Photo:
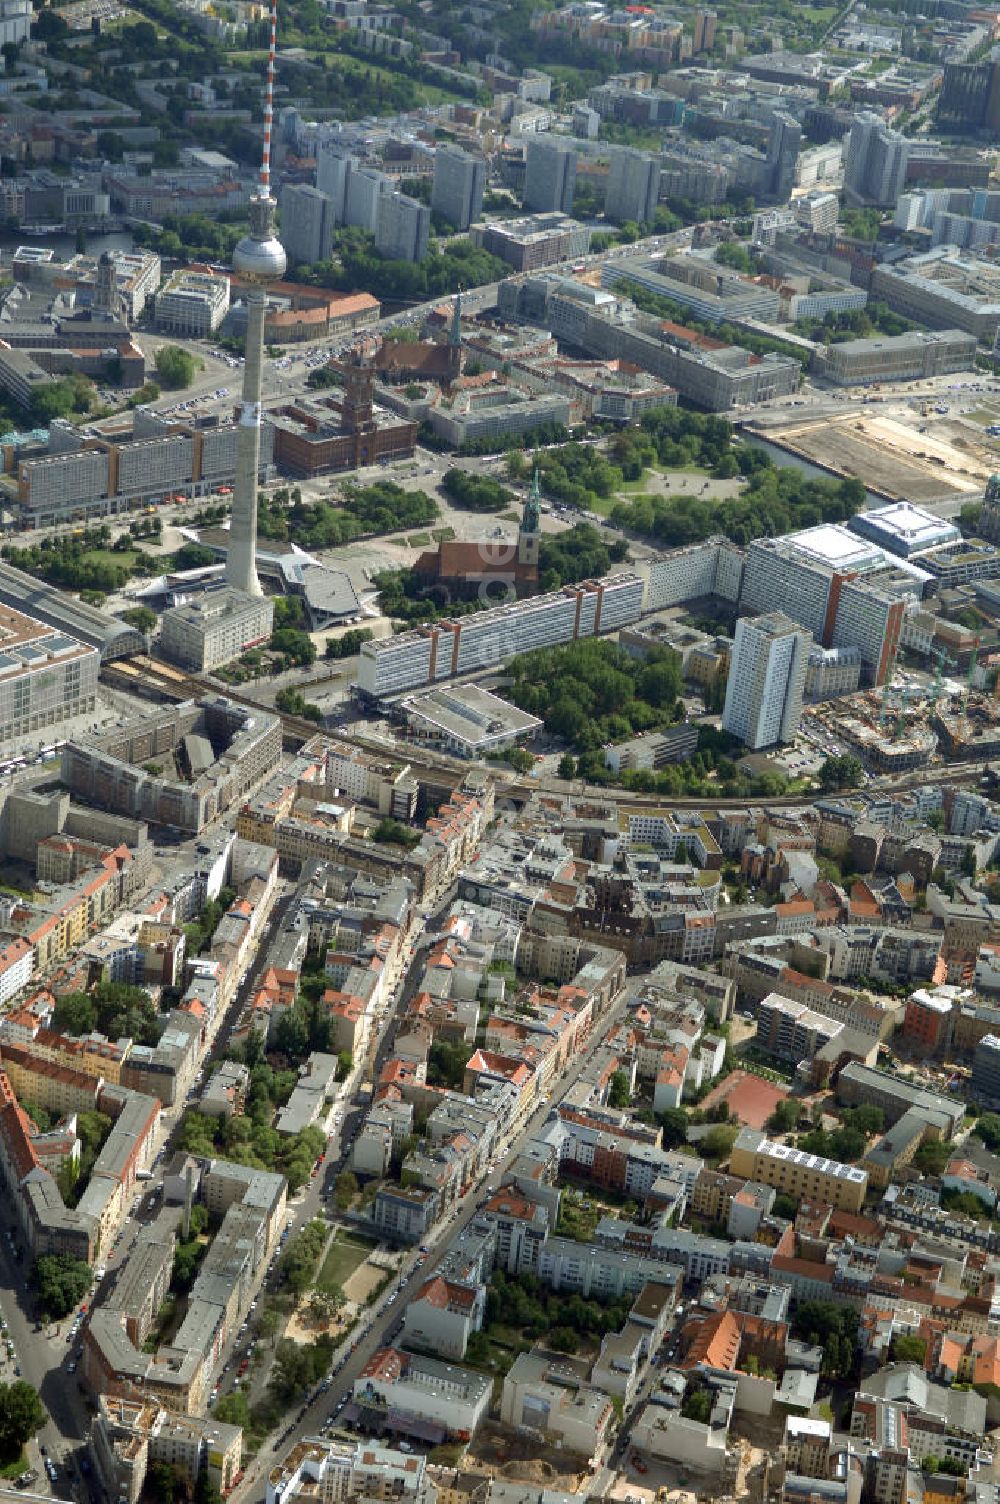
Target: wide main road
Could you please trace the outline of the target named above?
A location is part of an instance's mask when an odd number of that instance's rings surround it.
[[[268,1471],[303,1437],[318,1436],[341,1400],[350,1397],[354,1383],[374,1353],[391,1342],[389,1334],[399,1326],[409,1301],[416,1298],[425,1280],[432,1274],[451,1244],[458,1239],[476,1213],[485,1192],[501,1183],[505,1172],[582,1074],[593,1051],[622,1020],[628,999],[644,979],[634,977],[612,1003],[582,1054],[575,1056],[553,1086],[548,1103],[543,1102],[503,1145],[499,1162],[482,1183],[470,1187],[451,1213],[428,1238],[429,1252],[420,1266],[418,1277],[409,1279],[417,1271],[418,1251],[412,1250],[402,1267],[401,1278],[409,1281],[404,1289],[392,1283],[370,1315],[365,1316],[335,1357],[335,1363],[344,1362],[329,1391],[310,1402],[288,1432],[288,1427],[263,1448],[230,1498],[232,1504],[255,1504],[263,1498]]]

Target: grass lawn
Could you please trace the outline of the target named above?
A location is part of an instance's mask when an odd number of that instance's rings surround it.
[[[129,568],[133,566],[138,556],[137,552],[132,550],[124,551],[114,551],[110,549],[96,548],[85,551],[82,557],[84,562]]]
[[[342,1287],[349,1277],[365,1260],[375,1244],[355,1238],[341,1233],[337,1235],[324,1260],[316,1281],[316,1287],[321,1290],[329,1290],[335,1287]]]
[[[647,492],[650,474],[672,474],[699,475],[709,478],[710,472],[704,467],[694,463],[683,466],[679,465],[662,466],[656,465],[648,466],[641,477],[634,481],[623,481],[619,490],[623,493],[630,494]]]
[[[430,546],[432,540],[430,534],[426,533],[420,533],[411,535],[407,538],[408,545],[413,548],[425,548]]]
[[[12,1479],[29,1469],[29,1461],[25,1451],[21,1450],[14,1459],[0,1461],[0,1478]]]
[[[453,527],[448,526],[433,530],[431,536],[435,542],[449,541],[455,538],[456,532]]]

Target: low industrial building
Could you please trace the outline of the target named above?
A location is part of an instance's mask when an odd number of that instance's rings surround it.
[[[956,542],[961,536],[959,528],[954,524],[905,500],[901,500],[878,508],[856,514],[846,523],[849,530],[893,554],[906,559],[941,545]]]
[[[469,684],[439,689],[404,700],[400,708],[414,737],[435,742],[448,751],[469,758],[486,756],[509,748],[533,736],[542,725],[542,721],[477,685]]]
[[[230,662],[251,647],[266,642],[271,635],[274,613],[273,598],[249,596],[240,591],[224,585],[211,588],[198,598],[167,611],[162,620],[161,647],[164,654],[182,667],[198,671],[207,671]]]

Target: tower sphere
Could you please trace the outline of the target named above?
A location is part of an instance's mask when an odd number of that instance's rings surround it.
[[[282,279],[287,267],[287,258],[281,242],[272,235],[262,240],[248,234],[238,242],[233,254],[233,269],[241,278],[263,284]]]

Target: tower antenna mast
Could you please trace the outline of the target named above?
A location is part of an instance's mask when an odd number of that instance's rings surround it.
[[[270,31],[264,109],[264,131],[259,190],[249,201],[249,232],[238,242],[233,255],[233,270],[246,287],[247,323],[242,407],[237,438],[236,478],[226,568],[227,584],[249,595],[260,596],[262,592],[256,569],[257,489],[260,468],[262,376],[267,286],[283,278],[288,263],[276,230],[276,204],[271,194],[271,158],[277,13],[277,0],[270,0]]]

